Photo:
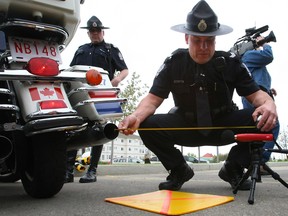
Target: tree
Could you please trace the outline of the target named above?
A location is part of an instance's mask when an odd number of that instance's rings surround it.
[[[211,162],[215,163],[219,163],[221,161],[225,161],[227,159],[228,155],[229,154],[219,154],[215,156],[214,155],[212,161]]]
[[[288,145],[287,147],[288,142],[288,138],[287,127],[283,129],[284,130],[280,132],[278,137],[277,142],[281,148],[285,149],[286,150],[288,149]],[[286,158],[287,160],[288,156],[286,153]]]
[[[127,103],[123,104],[123,108],[124,116],[126,116],[132,113],[136,108],[139,102],[143,95],[147,92],[148,86],[148,85],[144,83],[143,85],[141,82],[140,75],[135,72],[132,73],[132,78],[129,80],[128,78],[126,82],[126,86],[123,91],[120,91],[119,96],[121,98],[125,98],[127,99]],[[125,84],[121,83],[121,86],[124,86]]]
[[[142,96],[146,93],[148,88],[147,84],[141,84],[141,82],[140,75],[135,72],[132,73],[132,77],[131,80],[127,79],[126,84],[120,83],[120,86],[126,86],[123,91],[120,91],[118,95],[119,98],[126,98],[127,102],[122,105],[122,107],[124,115],[123,117],[113,121],[113,124],[117,122],[134,111]],[[111,158],[110,162],[112,165],[113,161],[114,140],[112,140],[111,145]]]

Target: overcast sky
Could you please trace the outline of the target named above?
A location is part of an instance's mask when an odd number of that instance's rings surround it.
[[[85,26],[88,19],[95,14],[102,22],[102,24],[111,28],[105,31],[105,41],[112,43],[120,49],[128,66],[131,75],[134,71],[141,76],[142,81],[150,87],[158,69],[166,57],[177,48],[183,47],[187,47],[184,40],[184,34],[172,31],[170,27],[177,24],[185,23],[187,14],[199,0],[148,0],[144,1],[126,0],[85,0],[85,2],[81,7],[81,22],[79,26]],[[274,61],[267,67],[272,77],[272,87],[276,89],[278,93],[276,101],[281,126],[280,131],[287,129],[288,119],[288,102],[287,98],[288,86],[286,81],[287,77],[287,65],[288,37],[287,24],[288,16],[287,12],[288,2],[279,0],[272,1],[268,0],[243,0],[239,1],[227,0],[207,0],[207,2],[218,16],[218,22],[232,27],[234,31],[227,35],[216,37],[216,49],[228,51],[236,41],[236,40],[245,34],[245,29],[253,27],[259,28],[265,25],[269,25],[269,30],[261,34],[266,37],[272,30],[277,38],[277,42],[271,42],[274,56]],[[63,63],[62,68],[68,67],[75,51],[80,45],[90,42],[85,29],[79,29],[69,45],[63,52],[62,59]],[[167,99],[157,112],[166,112],[173,106],[172,99]],[[237,96],[235,100],[239,106],[243,106]]]

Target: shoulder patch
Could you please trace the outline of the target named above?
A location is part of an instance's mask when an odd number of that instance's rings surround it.
[[[124,59],[122,54],[119,50],[118,55],[119,59],[123,61]]]
[[[235,58],[236,56],[236,54],[232,52],[231,52],[229,57],[231,58]]]
[[[163,63],[158,70],[155,76],[155,79],[157,77],[164,68],[165,67],[165,63]]]

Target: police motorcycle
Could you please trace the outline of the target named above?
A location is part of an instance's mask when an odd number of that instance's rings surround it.
[[[79,65],[63,70],[58,70],[61,63],[61,52],[69,43],[72,39],[80,22],[80,6],[85,0],[71,0],[67,1],[49,0],[0,0],[0,182],[14,182],[20,179],[27,194],[35,198],[48,198],[53,196],[61,190],[64,184],[66,165],[66,151],[76,149],[103,144],[118,137],[117,127],[112,122],[123,115],[121,105],[126,102],[125,98],[118,98],[119,89],[112,86],[108,77],[108,72],[100,68]],[[87,71],[92,71],[92,78],[99,77],[101,82],[94,83],[87,81]]]

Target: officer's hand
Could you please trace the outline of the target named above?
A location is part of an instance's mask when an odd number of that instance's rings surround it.
[[[118,128],[122,134],[129,135],[133,134],[139,127],[140,123],[139,119],[134,115],[132,114],[130,115],[125,118],[119,123]]]
[[[111,81],[111,83],[113,87],[117,87],[121,81],[121,79],[117,77],[114,77]]]
[[[269,102],[265,103],[261,106],[255,109],[254,113],[252,115],[253,118],[256,123],[257,128],[264,132],[268,132],[272,130],[276,125],[277,121],[277,113],[273,103],[267,103]],[[258,117],[261,116],[260,118]]]

